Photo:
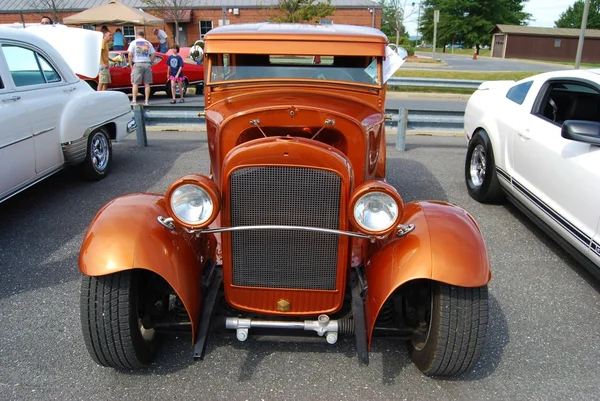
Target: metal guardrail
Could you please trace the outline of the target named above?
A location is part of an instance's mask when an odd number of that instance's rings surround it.
[[[407,118],[402,114],[404,109],[386,109],[386,113],[392,118],[386,121],[386,127],[398,127],[398,122],[406,120],[406,130],[444,130],[448,131],[457,130],[462,130],[464,113],[460,111],[452,111],[407,109]],[[202,125],[206,123],[204,117],[199,117],[198,113],[204,110],[204,106],[186,105],[179,104],[175,106],[165,105],[152,105],[144,108],[145,126],[187,126]]]
[[[391,77],[387,82],[387,87],[406,86],[438,87],[451,88],[456,88],[477,89],[483,81],[475,80],[446,79],[430,78],[421,78],[399,77]]]

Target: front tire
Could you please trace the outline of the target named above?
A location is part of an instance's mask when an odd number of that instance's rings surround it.
[[[492,147],[488,136],[485,131],[481,130],[474,135],[469,144],[466,157],[465,166],[465,180],[469,195],[474,199],[483,203],[491,203],[500,202],[503,198],[500,184],[497,176],[494,156]]]
[[[111,367],[119,369],[138,369],[150,363],[154,360],[159,344],[159,335],[152,329],[146,329],[142,322],[148,315],[147,287],[144,272],[137,270],[116,273],[98,277],[90,277],[86,276],[82,278],[80,312],[84,341],[90,355],[95,362],[102,366]]]
[[[488,320],[488,295],[487,286],[475,288],[459,287],[436,282],[431,282],[430,298],[424,303],[430,302],[428,321],[421,322],[419,334],[414,336],[409,343],[409,351],[413,362],[424,374],[434,376],[452,376],[459,375],[473,368],[478,360],[483,349],[486,336]]]
[[[86,157],[81,166],[84,176],[89,180],[96,181],[105,177],[110,170],[112,158],[112,145],[110,137],[106,129],[104,128],[99,128],[89,135],[87,147]]]

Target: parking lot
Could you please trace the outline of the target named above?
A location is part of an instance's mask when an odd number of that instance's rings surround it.
[[[474,215],[486,238],[493,274],[490,286],[490,320],[487,343],[481,359],[473,372],[453,380],[437,380],[423,376],[411,362],[403,344],[394,340],[374,339],[370,367],[359,367],[352,338],[347,338],[332,346],[324,343],[275,343],[214,338],[209,342],[206,360],[194,362],[188,335],[168,336],[157,361],[143,372],[120,372],[97,366],[88,355],[82,340],[79,317],[79,275],[77,260],[83,234],[97,210],[114,197],[133,192],[164,192],[173,180],[190,172],[208,173],[208,145],[197,132],[148,132],[148,148],[137,148],[135,133],[114,146],[113,170],[107,179],[94,183],[81,181],[75,174],[65,170],[0,205],[0,399],[227,399],[236,400],[287,399],[345,399],[354,400],[395,399],[427,400],[484,399],[598,399],[600,392],[600,284],[512,205],[482,205],[469,198],[464,183],[465,139],[452,137],[408,136],[406,153],[388,147],[388,181],[397,187],[405,202],[423,199],[444,200],[461,206]]]

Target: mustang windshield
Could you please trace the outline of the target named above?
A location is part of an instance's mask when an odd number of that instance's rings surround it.
[[[211,58],[211,68],[209,76],[211,83],[253,80],[303,80],[307,79],[348,82],[371,85],[378,85],[380,81],[379,74],[379,62],[377,57],[353,56],[312,56],[288,55],[225,54],[213,54]]]

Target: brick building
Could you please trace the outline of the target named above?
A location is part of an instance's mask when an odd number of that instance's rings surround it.
[[[179,22],[179,45],[188,46],[201,37],[212,28],[223,24],[223,14],[226,24],[248,23],[269,21],[280,15],[278,8],[278,0],[188,0],[184,10],[180,11]],[[318,22],[324,24],[331,23],[381,27],[382,6],[377,2],[368,0],[331,0],[331,5],[335,7],[333,15]],[[43,15],[53,16],[52,11],[45,9],[35,9],[31,5],[43,3],[29,0],[1,0],[0,5],[0,24],[18,23],[23,21],[27,23],[38,23]],[[63,18],[82,11],[108,2],[108,0],[55,0],[58,10],[57,14],[59,21]],[[165,19],[165,24],[163,28],[171,40],[174,36],[175,25],[171,13],[158,10],[153,10],[140,0],[120,0],[123,4],[140,9]],[[134,39],[136,27],[132,26],[123,26],[123,30],[127,39]],[[152,33],[152,27],[146,27],[147,38],[152,42],[158,42],[157,38]],[[87,26],[84,28],[99,29],[99,26]],[[117,27],[109,27],[112,32]]]

